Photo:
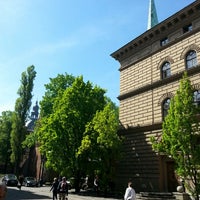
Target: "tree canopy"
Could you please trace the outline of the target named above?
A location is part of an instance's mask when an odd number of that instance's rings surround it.
[[[45,153],[47,158],[47,165],[54,167],[54,169],[60,172],[67,169],[62,166],[70,166],[71,170],[75,169],[74,165],[76,164],[74,162],[77,149],[80,145],[81,141],[85,128],[85,124],[92,119],[93,116],[98,109],[102,109],[105,103],[104,100],[104,95],[105,91],[97,87],[93,87],[90,82],[84,83],[82,76],[75,79],[75,80],[71,87],[68,87],[62,94],[60,93],[55,100],[53,107],[53,112],[47,117],[42,118],[40,122],[40,126],[38,130],[40,146],[41,151]]]
[[[3,111],[1,116],[0,117],[0,156],[1,166],[4,166],[4,168],[3,170],[5,174],[7,169],[8,168],[10,167],[10,157],[11,151],[10,142],[10,138],[12,127],[12,112],[10,111]]]
[[[36,73],[35,68],[33,65],[28,67],[26,71],[22,73],[21,78],[21,85],[17,93],[19,96],[17,99],[15,103],[15,109],[13,113],[12,119],[12,123],[11,140],[10,139],[12,152],[11,155],[11,162],[15,164],[15,169],[16,173],[20,173],[18,171],[20,167],[19,166],[22,158],[23,152],[22,143],[25,139],[25,137],[27,133],[26,127],[25,126],[30,109],[31,106],[32,92],[34,84],[34,80],[36,76]]]
[[[46,84],[45,85],[45,90],[46,88],[45,94],[43,97],[42,101],[40,103],[40,107],[41,113],[40,111],[40,116],[43,116],[41,117],[51,114],[53,111],[53,107],[56,96],[57,98],[60,92],[61,96],[62,94],[66,89],[72,85],[75,79],[76,78],[72,75],[70,75],[66,73],[64,74],[59,74],[54,78],[50,78],[50,83]]]
[[[81,144],[76,155],[82,158],[82,160],[88,160],[88,162],[82,162],[85,163],[85,168],[91,171],[96,171],[97,175],[99,172],[102,180],[103,178],[103,182],[107,187],[110,181],[114,181],[115,174],[116,162],[119,158],[120,155],[121,139],[118,135],[117,132],[119,124],[118,117],[118,109],[112,102],[108,102],[108,103],[103,110],[97,111],[95,115],[91,121],[87,123],[86,127]],[[89,171],[87,172],[89,175]]]
[[[105,90],[93,84],[90,81],[84,82],[82,75],[76,78],[70,75],[64,74],[50,80],[50,83],[45,86],[47,90],[43,99],[41,102],[41,109],[43,113],[38,121],[35,131],[32,135],[28,136],[25,143],[26,145],[35,138],[39,144],[41,153],[46,157],[46,167],[52,169],[61,175],[70,176],[74,176],[77,186],[81,177],[91,170],[85,168],[88,160],[98,155],[98,150],[104,151],[104,155],[108,158],[107,153],[113,152],[113,158],[116,158],[117,146],[120,142],[120,140],[117,136],[118,118],[118,109],[105,95]],[[96,146],[90,146],[90,155],[85,156],[85,150],[83,147],[86,135],[89,135],[91,126],[95,126],[95,131],[99,134],[98,141],[95,142]],[[96,127],[99,123],[98,131]],[[104,157],[103,154],[101,160]],[[92,166],[87,166],[88,168]]]

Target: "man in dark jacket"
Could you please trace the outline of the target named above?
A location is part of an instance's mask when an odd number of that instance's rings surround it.
[[[53,193],[53,200],[55,200],[56,199],[57,200],[57,192],[58,187],[59,183],[57,178],[54,178],[54,181],[51,187],[50,191],[54,192]]]

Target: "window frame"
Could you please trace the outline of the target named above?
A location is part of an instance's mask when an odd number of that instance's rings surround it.
[[[193,94],[194,104],[198,107],[200,108],[200,90],[195,90]],[[195,95],[195,93],[196,93],[196,94]]]
[[[161,65],[161,69],[160,67],[161,71],[161,78],[162,80],[170,77],[171,75],[171,66],[170,62],[166,61]],[[164,69],[165,68],[167,69]]]
[[[190,69],[196,66],[197,66],[198,63],[197,58],[197,52],[195,50],[191,50],[187,52],[185,56],[185,63],[186,69]],[[190,55],[191,54],[193,55]]]
[[[162,119],[165,120],[163,119],[167,116],[169,108],[170,108],[170,103],[171,99],[169,98],[165,98],[162,103]],[[165,107],[167,104],[168,108]]]

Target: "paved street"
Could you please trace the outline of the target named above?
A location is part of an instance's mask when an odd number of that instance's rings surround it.
[[[40,199],[47,200],[52,199],[52,192],[48,191],[50,190],[50,187],[48,186],[45,186],[41,187],[22,187],[22,190],[17,189],[19,188],[13,187],[8,187],[8,191],[5,200],[27,200],[25,199],[33,200]],[[72,192],[74,191],[70,189],[68,199],[71,200],[106,200],[104,199],[111,200],[118,200],[120,199],[107,198],[90,196],[80,195],[76,195]]]

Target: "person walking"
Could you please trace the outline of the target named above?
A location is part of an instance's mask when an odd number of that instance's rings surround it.
[[[57,191],[59,183],[57,178],[54,178],[53,184],[52,185],[50,189],[51,192],[52,190],[53,196],[53,200],[57,200]]]
[[[132,186],[132,182],[130,180],[128,183],[128,187],[126,189],[124,197],[124,200],[136,200],[136,195],[135,191]]]
[[[66,177],[63,177],[61,182],[60,182],[58,186],[59,200],[66,200],[68,197],[68,186],[67,182]]]
[[[21,189],[23,184],[24,178],[23,174],[22,176],[21,174],[19,177],[19,184],[18,187],[20,191]]]
[[[99,194],[99,178],[96,174],[94,181],[94,189],[97,194]]]

